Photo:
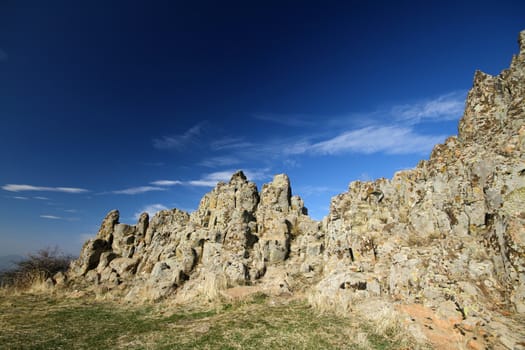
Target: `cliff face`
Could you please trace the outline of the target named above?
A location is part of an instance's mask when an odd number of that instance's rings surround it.
[[[525,104],[525,31],[519,35],[520,54],[513,58],[510,68],[493,77],[478,71],[475,75],[474,84],[467,97],[465,112],[459,124],[459,135],[434,148],[429,160],[420,162],[416,169],[399,172],[390,180],[382,179],[372,182],[352,182],[348,191],[333,198],[329,215],[322,226],[327,235],[325,257],[339,267],[342,261],[353,263],[360,272],[356,273],[363,281],[372,279],[380,284],[382,292],[409,302],[418,301],[437,305],[448,298],[465,307],[479,309],[495,304],[517,309],[521,313],[525,312]],[[344,263],[340,271],[347,270]],[[329,275],[338,273],[336,268]]]
[[[513,57],[510,68],[495,77],[476,71],[473,86],[468,95],[464,114],[459,125],[459,134],[434,148],[429,160],[420,162],[415,169],[396,173],[392,180],[382,179],[371,182],[352,182],[347,192],[332,198],[329,216],[323,221],[324,243],[324,268],[322,280],[312,290],[309,301],[320,306],[326,305],[345,310],[361,307],[371,297],[385,295],[406,305],[419,304],[436,311],[459,328],[466,323],[472,329],[470,322],[496,336],[508,348],[513,348],[525,338],[525,331],[506,331],[507,335],[498,334],[499,321],[495,315],[501,312],[525,313],[525,31],[519,35],[520,53]]]
[[[182,300],[212,298],[237,286],[247,286],[275,294],[305,291],[313,304],[344,311],[364,305],[367,299],[396,301],[404,305],[418,304],[464,320],[476,320],[475,327],[497,323],[494,312],[525,313],[525,32],[519,35],[520,53],[513,57],[510,67],[495,77],[476,71],[473,86],[468,95],[464,114],[459,124],[459,134],[434,148],[429,160],[420,162],[416,169],[398,172],[391,180],[381,179],[371,182],[351,182],[348,191],[332,198],[329,215],[320,223],[310,219],[301,199],[293,195],[287,175],[278,175],[259,192],[255,184],[248,181],[242,172],[234,174],[229,183],[221,183],[202,199],[197,211],[188,214],[176,209],[158,212],[150,221],[146,213],[135,226],[118,223],[118,211],[109,212],[96,237],[85,244],[78,260],[73,263],[68,273],[69,283],[96,288],[99,292],[122,294],[131,299],[158,299],[170,296]],[[519,336],[499,335],[509,346],[519,344]]]

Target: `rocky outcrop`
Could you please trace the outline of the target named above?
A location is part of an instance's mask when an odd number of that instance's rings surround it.
[[[470,320],[475,319],[486,326],[492,322],[495,313],[523,313],[525,309],[525,159],[525,31],[520,36],[520,53],[513,58],[510,68],[495,76],[476,71],[473,87],[467,97],[465,112],[460,122],[458,135],[435,147],[428,161],[423,161],[414,169],[397,173],[391,180],[381,179],[371,182],[352,182],[347,192],[333,198],[329,214],[322,224],[325,237],[325,269],[321,282],[314,287],[310,298],[313,303],[331,305],[344,310],[358,307],[365,297],[373,296],[379,282],[380,295],[408,304],[421,304],[433,310],[438,309],[447,302],[453,302],[461,319]],[[523,330],[518,334],[506,330],[505,340],[512,349],[524,338]]]
[[[463,334],[482,329],[479,335],[490,333],[492,337],[471,338],[480,346],[499,344],[510,349],[523,345],[523,330],[500,315],[525,315],[525,30],[519,37],[520,53],[513,57],[510,67],[497,76],[476,72],[457,135],[436,146],[427,161],[421,161],[415,169],[399,172],[391,179],[380,179],[370,182],[352,181],[347,191],[332,199],[329,215],[320,223],[310,219],[300,197],[292,195],[289,178],[283,174],[275,176],[272,182],[263,186],[261,191],[240,172],[234,173],[229,183],[220,183],[202,199],[197,210],[189,214],[176,209],[160,211],[151,220],[143,213],[136,225],[120,224],[118,211],[111,211],[104,220],[96,237],[85,244],[78,260],[73,262],[67,276],[71,284],[89,284],[106,293],[123,294],[132,300],[156,300],[169,297],[181,300],[211,299],[232,288],[242,286],[272,293],[305,292],[313,305],[343,312],[354,309],[370,310],[370,300],[377,300],[413,320],[433,312],[437,323],[452,322],[454,331]],[[432,338],[422,329],[413,332]]]
[[[382,290],[405,301],[437,304],[452,298],[463,308],[478,310],[490,305],[513,308],[520,312],[524,310],[525,302],[522,290],[525,283],[525,206],[525,158],[525,54],[522,32],[520,36],[521,53],[513,58],[511,67],[495,77],[479,72],[475,75],[473,87],[467,97],[465,112],[459,126],[459,135],[434,148],[429,160],[421,162],[416,169],[399,172],[391,180],[381,179],[371,182],[352,182],[347,192],[332,199],[330,214],[324,222],[326,258],[343,261],[380,281]]]
[[[283,174],[275,176],[274,181],[264,186],[260,195],[255,184],[248,181],[243,172],[236,172],[228,183],[219,183],[215,189],[203,197],[197,210],[190,215],[177,209],[160,211],[150,221],[147,214],[141,215],[136,226],[119,223],[119,211],[113,210],[104,219],[96,238],[85,243],[79,258],[72,265],[69,271],[69,278],[73,281],[87,281],[99,286],[107,293],[124,293],[129,299],[156,300],[167,297],[175,292],[181,298],[212,297],[230,287],[251,285],[262,278],[270,267],[284,264],[291,254],[291,242],[297,237],[318,231],[319,225],[308,217],[302,201],[297,195],[293,197],[288,177]]]

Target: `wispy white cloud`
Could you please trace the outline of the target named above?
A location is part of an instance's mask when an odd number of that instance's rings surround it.
[[[58,216],[52,215],[40,215],[40,218],[55,220],[62,220],[63,218]]]
[[[0,48],[0,62],[3,62],[8,61],[8,55],[6,51]]]
[[[263,180],[268,179],[272,177],[272,175],[269,168],[265,168],[263,169],[250,169],[243,171],[246,176],[248,180],[253,181]]]
[[[235,138],[228,137],[216,140],[209,145],[212,152],[218,152],[217,157],[210,157],[203,160],[198,164],[212,168],[222,168],[240,164],[250,164],[254,161],[263,166],[270,166],[276,161],[283,161],[283,156],[287,154],[296,153],[297,152],[288,152],[289,148],[296,147],[300,140],[309,140],[311,136],[307,136],[297,135],[281,137],[276,135],[270,139],[264,140],[258,140],[254,138],[247,142],[243,137]]]
[[[134,187],[121,190],[112,191],[111,193],[116,194],[121,194],[132,195],[144,193],[154,191],[162,191],[167,189],[155,186],[141,186],[139,187]]]
[[[395,106],[391,109],[391,114],[395,117],[397,121],[412,124],[416,124],[425,121],[431,121],[454,120],[459,119],[463,112],[465,104],[466,91],[455,91],[436,97],[438,98],[429,99],[412,104],[407,104]]]
[[[167,207],[161,204],[151,204],[142,208],[134,214],[134,219],[137,220],[139,219],[141,214],[145,212],[147,212],[151,218],[153,216],[159,211],[168,209]]]
[[[303,127],[314,126],[315,122],[303,115],[295,114],[254,114],[253,117],[258,120],[292,127]]]
[[[216,186],[218,182],[228,182],[235,171],[236,170],[225,170],[206,174],[204,174],[200,179],[184,181],[176,180],[159,180],[151,182],[151,184],[156,186],[142,186],[100,193],[101,195],[108,194],[119,194],[132,195],[155,191],[166,191],[167,187],[177,185],[201,187],[212,187]],[[268,169],[258,169],[254,170],[246,170],[244,172],[248,179],[253,181],[268,178],[270,177]]]
[[[82,243],[83,243],[90,239],[95,238],[96,234],[97,233],[82,233],[78,235],[79,242]],[[94,232],[96,232],[95,230]]]
[[[279,162],[288,167],[296,166],[300,155],[321,156],[334,155],[347,153],[366,154],[378,153],[389,154],[427,154],[435,144],[443,141],[447,135],[430,131],[423,132],[419,125],[426,122],[439,122],[457,119],[461,116],[464,107],[465,91],[456,91],[408,104],[395,104],[380,108],[337,116],[308,116],[296,114],[285,115],[275,114],[253,114],[252,118],[265,122],[297,127],[305,127],[316,126],[315,130],[289,133],[285,135],[273,134],[272,138],[262,139],[255,135],[249,138],[232,134],[223,136],[219,130],[213,141],[208,141],[209,155],[196,164],[216,170],[241,166],[249,166],[255,162],[264,166],[272,166]],[[181,135],[157,141],[157,146],[179,149],[200,137],[201,123]],[[221,177],[218,171],[190,181],[183,181],[180,185],[203,186],[212,187],[219,181],[228,181],[230,174]],[[152,182],[153,186],[169,186],[172,184]]]
[[[191,144],[195,143],[202,133],[204,128],[207,123],[206,122],[202,122],[192,127],[182,134],[169,136],[164,136],[161,138],[153,140],[153,146],[158,149],[171,149],[179,151],[183,150]]]
[[[210,144],[210,148],[215,151],[231,150],[248,148],[254,145],[252,142],[245,141],[244,137],[225,137],[220,139],[215,140]]]
[[[328,117],[323,120],[323,125],[329,128],[344,127],[352,125],[356,128],[363,128],[367,126],[378,124],[387,120],[392,121],[399,125],[414,125],[426,122],[435,122],[457,120],[461,117],[464,109],[465,99],[467,94],[467,90],[457,90],[421,100],[415,102],[398,104],[372,110],[355,112],[340,116]]]
[[[371,176],[368,173],[364,172],[363,173],[362,172],[358,178],[358,180],[363,181],[369,181],[373,180]]]
[[[19,196],[16,196],[12,197],[12,198],[20,200],[26,200],[30,199],[27,197]]]
[[[159,180],[149,183],[156,186],[147,186],[137,187],[110,192],[116,194],[134,194],[152,191],[168,190],[166,187],[177,185],[201,187],[214,187],[220,182],[228,182],[236,171],[237,170],[232,169],[203,174],[199,179],[183,181],[177,180]],[[270,177],[269,173],[269,169],[252,169],[248,170],[242,170],[248,179],[254,181],[264,179]]]
[[[288,168],[298,168],[302,165],[301,164],[298,160],[294,159],[284,159],[283,161],[283,165]]]
[[[183,184],[183,182],[178,180],[158,180],[150,183],[151,184],[157,186],[171,186]]]
[[[34,199],[41,200],[49,200],[49,198],[47,197],[40,196],[37,196],[33,197]]]
[[[329,187],[323,186],[315,186],[308,185],[304,186],[301,186],[295,189],[294,188],[294,192],[300,195],[305,197],[319,195],[332,192],[337,192],[337,190]]]
[[[7,184],[1,187],[3,188],[1,189],[12,192],[33,191],[40,191],[42,192],[47,191],[52,192],[75,193],[83,193],[90,192],[86,189],[81,188],[61,187],[50,187],[36,186],[24,184]]]
[[[238,164],[241,162],[239,158],[231,156],[216,156],[218,157],[214,157],[206,159],[200,162],[199,165],[211,168],[222,167],[224,167],[233,165]]]
[[[215,172],[208,174],[204,175],[201,179],[188,181],[187,184],[193,186],[212,187],[216,186],[218,182],[228,182],[234,172],[227,170],[229,171],[223,171]]]
[[[295,140],[286,140],[254,144],[249,147],[240,148],[244,151],[243,156],[250,156],[249,150],[255,157],[259,157],[261,153],[270,154],[275,156],[308,154],[319,155],[330,155],[348,152],[369,154],[379,152],[390,154],[423,154],[431,150],[434,145],[444,140],[444,135],[421,134],[418,130],[417,125],[426,122],[439,122],[459,119],[464,109],[466,91],[453,91],[442,95],[408,104],[399,104],[384,108],[345,115],[323,118],[323,122],[316,124],[319,128],[318,132],[295,136]],[[303,120],[295,115],[271,115],[255,115],[256,118],[267,121],[293,124],[299,126]],[[336,130],[340,130],[336,136],[330,136]]]
[[[424,154],[430,151],[434,145],[444,140],[447,135],[425,135],[419,134],[409,127],[389,126],[371,126],[355,130],[347,131],[327,140],[311,144],[302,144],[295,148],[291,148],[291,152],[297,154],[306,153],[320,155],[332,155],[346,153],[359,153],[368,154],[380,152],[388,154]]]
[[[194,180],[188,181],[185,183],[191,186],[212,187],[216,186],[218,182],[228,182],[236,171],[234,170],[225,170],[206,174],[198,180]],[[262,180],[270,177],[268,169],[260,169],[258,170],[247,170],[243,171],[246,176],[248,180],[253,181]]]
[[[81,220],[77,217],[65,217],[54,215],[48,214],[47,214],[40,215],[40,218],[50,220],[59,220],[73,222]]]

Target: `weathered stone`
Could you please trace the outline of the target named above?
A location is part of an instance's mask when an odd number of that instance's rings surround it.
[[[147,229],[149,225],[149,215],[146,211],[140,215],[137,225],[137,227],[136,232],[138,237],[143,238],[145,237]]]
[[[525,313],[525,53],[525,30],[519,36],[520,53],[513,58],[510,67],[496,77],[477,71],[458,128],[458,134],[435,146],[428,160],[422,161],[414,169],[399,171],[390,179],[351,182],[347,191],[332,198],[329,214],[320,222],[310,219],[301,197],[293,196],[288,176],[280,174],[258,191],[256,184],[249,181],[242,172],[235,172],[228,183],[220,183],[203,197],[196,211],[190,214],[176,209],[161,211],[150,219],[144,212],[135,226],[120,224],[118,211],[111,211],[103,221],[97,237],[84,245],[79,258],[71,266],[67,276],[73,281],[106,284],[112,294],[125,289],[129,300],[154,300],[171,297],[181,301],[215,298],[225,294],[224,289],[250,285],[273,294],[304,291],[312,304],[344,313],[351,309],[374,310],[374,305],[383,305],[394,313],[393,301],[403,304],[413,311],[429,313],[435,323],[441,322],[457,339],[461,334],[449,323],[453,322],[469,332],[487,332],[496,336],[476,340],[458,338],[463,347],[493,346],[497,342],[509,348],[520,346],[517,334],[524,330],[507,319],[500,319],[499,313]],[[408,328],[423,337],[426,330],[413,325]],[[490,323],[478,320],[500,320]]]
[[[122,258],[117,258],[113,260],[109,263],[110,268],[111,268],[120,276],[130,275],[134,274],[139,260],[125,257],[120,257]]]
[[[118,258],[118,255],[111,251],[108,251],[101,253],[97,267],[97,272],[101,273],[110,263],[113,259]]]
[[[65,285],[66,281],[67,283],[67,278],[63,271],[59,271],[53,276],[53,280],[54,280],[56,285],[61,286]]]
[[[135,249],[136,238],[136,227],[131,225],[123,224],[115,224],[113,234],[112,249],[115,254],[127,257],[132,257],[134,253]]]
[[[119,211],[117,210],[111,210],[106,216],[102,223],[98,233],[97,238],[110,242],[112,241],[112,237],[115,225],[119,223]]]
[[[261,200],[261,205],[265,207],[270,208],[276,211],[287,213],[291,206],[291,189],[290,182],[288,176],[284,174],[280,174],[275,176],[272,182],[264,185],[262,189]],[[294,202],[298,202],[295,199]]]
[[[87,272],[97,267],[98,266],[100,257],[103,252],[107,251],[110,247],[107,241],[100,239],[91,239],[86,242],[83,246],[81,253],[78,259],[72,262],[69,270],[72,275],[73,276],[77,277],[85,275]]]
[[[523,284],[514,290],[511,296],[511,300],[514,304],[518,313],[525,313],[525,285]]]

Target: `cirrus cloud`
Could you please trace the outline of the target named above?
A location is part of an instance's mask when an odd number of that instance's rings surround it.
[[[145,212],[147,212],[150,217],[150,218],[156,214],[158,212],[162,210],[165,210],[169,209],[165,206],[161,204],[151,204],[142,208],[134,214],[134,219],[138,220],[139,219],[141,214]]]
[[[466,93],[465,91],[455,91],[437,97],[432,99],[425,100],[417,103],[394,106],[391,111],[391,114],[395,117],[397,121],[412,124],[416,124],[424,121],[457,120],[462,114],[464,109]]]
[[[40,218],[55,220],[60,220],[63,218],[58,216],[52,215],[40,215]]]
[[[236,171],[234,170],[224,170],[203,175],[200,179],[196,180],[187,181],[185,183],[191,186],[204,187],[212,187],[216,186],[218,182],[228,182]],[[270,177],[269,173],[269,169],[261,169],[257,170],[247,170],[243,172],[250,181],[262,180]]]
[[[195,125],[182,134],[178,135],[165,136],[153,140],[153,146],[158,149],[168,149],[180,151],[184,150],[188,146],[196,142],[196,141],[201,135],[207,122],[202,122],[196,125]]]
[[[425,135],[419,134],[409,127],[387,126],[372,126],[345,132],[337,136],[327,140],[308,145],[304,145],[295,151],[307,153],[308,152],[321,155],[331,155],[349,152],[368,154],[382,152],[389,154],[413,154],[417,153],[424,154],[430,151],[434,145],[443,141],[447,135]]]
[[[151,182],[152,185],[159,186],[171,186],[183,184],[183,182],[178,180],[159,180]]]
[[[24,184],[7,184],[1,187],[3,190],[13,192],[32,191],[36,191],[44,192],[46,191],[51,192],[74,193],[72,194],[81,193],[85,193],[90,191],[82,188],[62,187],[52,187],[36,186]]]
[[[159,187],[153,186],[140,186],[138,187],[134,187],[121,190],[116,190],[111,192],[111,193],[116,194],[121,194],[132,195],[144,193],[154,191],[163,191],[167,189]]]

